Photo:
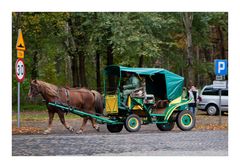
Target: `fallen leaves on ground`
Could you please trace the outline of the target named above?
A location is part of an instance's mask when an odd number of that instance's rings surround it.
[[[16,128],[16,127],[12,129],[12,133],[13,135],[24,134],[39,134],[43,132],[43,129],[34,127],[24,127]]]
[[[197,125],[196,124],[195,129],[200,130],[223,130],[228,129],[228,126],[225,124],[220,125],[218,124],[209,124],[205,125],[199,124],[201,125]]]

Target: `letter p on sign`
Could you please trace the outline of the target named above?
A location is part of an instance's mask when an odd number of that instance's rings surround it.
[[[227,60],[215,60],[215,74],[218,75],[224,76],[227,75]]]

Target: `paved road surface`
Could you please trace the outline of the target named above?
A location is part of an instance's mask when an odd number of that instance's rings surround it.
[[[114,134],[106,132],[90,132],[82,135],[70,134],[61,134],[57,133],[49,135],[13,135],[12,140],[12,156],[40,156],[71,155],[105,155],[109,156],[116,155],[125,155],[123,156],[136,155],[152,156],[159,155],[190,156],[194,155],[201,156],[208,156],[212,155],[217,156],[228,156],[228,131],[191,131],[187,132],[179,131],[164,132],[156,131],[140,131],[136,133],[121,132],[121,133]]]

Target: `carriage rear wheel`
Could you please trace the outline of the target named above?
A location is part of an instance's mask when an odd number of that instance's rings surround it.
[[[139,116],[134,114],[129,115],[126,119],[125,122],[125,123],[124,125],[127,131],[130,132],[136,132],[140,130],[141,126],[141,121]]]
[[[156,124],[159,130],[164,131],[170,131],[174,128],[175,122],[167,122],[169,123],[159,124],[158,123]]]
[[[195,125],[195,117],[191,111],[186,110],[184,111],[183,111],[178,114],[177,121],[177,125],[181,130],[186,131],[190,131]]]
[[[107,128],[109,132],[113,133],[117,133],[122,131],[121,130],[123,129],[123,124],[107,124]]]

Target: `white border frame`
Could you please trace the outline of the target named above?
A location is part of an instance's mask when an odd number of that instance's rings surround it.
[[[101,166],[106,167],[118,167],[123,166],[130,167],[161,167],[166,166],[175,167],[179,167],[187,165],[195,167],[200,167],[204,166],[211,167],[228,167],[231,163],[235,164],[238,160],[239,141],[239,125],[240,113],[238,109],[239,91],[239,69],[240,65],[239,54],[240,47],[239,43],[240,31],[240,27],[239,23],[240,17],[240,12],[238,0],[178,0],[103,0],[43,0],[10,0],[1,0],[0,5],[0,19],[1,23],[0,28],[1,36],[1,60],[2,66],[0,75],[2,80],[0,86],[1,99],[0,132],[0,157],[3,165],[9,167],[42,167],[48,167],[52,166],[57,167],[87,167],[92,166],[97,167]],[[225,157],[63,157],[12,157],[12,140],[11,127],[12,123],[11,119],[12,113],[12,90],[11,82],[12,70],[12,45],[12,34],[11,30],[12,20],[12,12],[16,11],[57,11],[61,12],[68,11],[76,12],[87,11],[124,11],[128,12],[139,11],[164,12],[189,11],[202,12],[215,12],[224,11],[229,13],[229,100],[229,156]]]

